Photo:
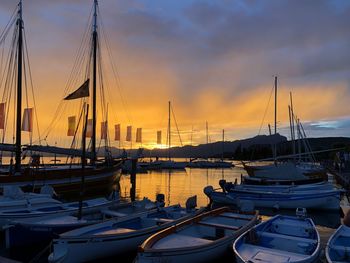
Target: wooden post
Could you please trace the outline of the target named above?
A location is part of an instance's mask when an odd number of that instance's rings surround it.
[[[131,201],[135,201],[136,197],[136,177],[137,163],[138,159],[136,158],[131,160],[132,162],[132,167],[130,176],[130,180],[131,186],[130,193]]]

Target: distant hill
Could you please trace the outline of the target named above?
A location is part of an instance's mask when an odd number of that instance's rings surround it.
[[[238,160],[242,159],[246,160],[251,159],[259,159],[272,157],[272,145],[277,144],[277,155],[285,155],[292,154],[292,142],[288,141],[286,137],[279,134],[269,136],[265,135],[260,135],[250,138],[240,140],[220,142],[216,142],[207,144],[202,144],[195,146],[188,145],[181,147],[171,147],[170,152],[171,156],[177,158],[221,158],[223,153],[225,158],[230,158]],[[313,151],[321,151],[335,148],[346,147],[350,147],[350,138],[346,137],[325,137],[321,138],[309,138],[308,141]],[[152,149],[154,150],[143,149],[143,157],[158,157],[163,158],[168,156],[168,149]],[[330,153],[326,152],[318,155],[320,158],[325,159],[329,158]],[[112,149],[113,155],[116,155],[121,151],[117,149]],[[131,151],[131,155],[136,155],[137,149]],[[297,141],[295,145],[299,145]]]

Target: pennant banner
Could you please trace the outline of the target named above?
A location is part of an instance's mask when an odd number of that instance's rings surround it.
[[[142,128],[137,128],[136,133],[136,142],[138,143],[142,143]]]
[[[85,97],[89,97],[89,79],[87,79],[77,90],[70,94],[68,96],[63,99],[65,100],[71,100]]]
[[[22,131],[25,131],[32,132],[33,120],[33,108],[28,108],[24,109],[24,110],[22,122]]]
[[[116,124],[118,125],[115,125],[115,133],[114,140],[116,141],[120,141],[121,135],[120,133],[121,129],[120,128],[120,124]]]
[[[0,103],[0,129],[4,129],[5,123],[5,113],[6,103]]]
[[[131,142],[132,140],[132,126],[127,126],[127,128],[126,141],[127,141]]]
[[[68,129],[67,136],[74,136],[76,127],[76,118],[75,116],[72,116],[68,117]]]
[[[107,121],[103,121],[105,122],[101,122],[101,139],[106,140],[107,138],[107,132],[108,128],[107,125]]]
[[[162,144],[162,136],[161,131],[157,131],[157,144]]]
[[[88,119],[87,123],[86,132],[86,136],[87,138],[91,138],[92,137],[93,125],[93,121],[92,119]]]

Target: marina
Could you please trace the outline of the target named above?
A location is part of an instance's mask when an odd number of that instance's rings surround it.
[[[0,262],[57,263],[69,262],[178,263],[210,263],[214,262],[257,263],[329,263],[350,262],[350,116],[347,109],[350,96],[348,54],[350,39],[348,24],[350,5],[341,0],[336,3],[327,0],[306,5],[289,0],[278,3],[257,0],[235,2],[185,1],[148,3],[139,0],[127,2],[107,0],[103,1],[34,1],[0,2],[0,157]]]

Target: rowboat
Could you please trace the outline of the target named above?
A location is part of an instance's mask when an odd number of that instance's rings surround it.
[[[222,204],[239,206],[243,202],[252,202],[255,207],[279,209],[295,209],[299,207],[304,207],[308,209],[337,210],[339,210],[340,204],[340,198],[342,191],[337,189],[329,190],[320,190],[298,191],[280,192],[272,191],[268,192],[262,191],[256,191],[230,190],[229,192],[214,190],[212,186],[208,186],[204,188],[204,193],[209,197],[212,202]]]
[[[21,219],[16,221],[12,221],[10,226],[5,228],[6,248],[19,247],[29,245],[47,243],[59,234],[81,227],[98,223],[111,218],[118,218],[133,214],[140,213],[149,210],[157,208],[158,203],[145,198],[143,200],[132,202],[112,203],[111,206],[106,207],[104,206],[99,209],[92,211],[85,212],[80,219],[76,212],[59,216],[57,215],[44,216],[46,217]]]
[[[128,253],[136,252],[138,246],[151,235],[166,228],[179,223],[203,211],[203,209],[195,209],[190,207],[184,208],[179,205],[170,206],[149,211],[139,214],[116,219],[112,219],[98,224],[77,229],[61,234],[58,239],[53,239],[53,251],[48,257],[49,262],[83,262],[107,257],[124,255]]]
[[[31,218],[32,219],[36,219],[48,216],[59,216],[68,215],[78,211],[79,207],[79,202],[74,202],[64,203],[57,201],[57,203],[49,204],[37,207],[33,207],[29,204],[26,208],[11,208],[4,210],[0,211],[0,227],[4,228],[6,226],[11,225],[15,221]],[[83,201],[82,205],[82,209],[86,212],[91,212],[98,211],[103,208],[108,207],[119,201],[115,200],[108,200],[105,198],[96,198]]]
[[[308,218],[290,216],[276,215],[270,219],[256,226],[242,235],[234,242],[233,247],[237,262],[261,263],[274,262],[293,262],[304,263],[315,262],[318,258],[321,250],[320,247],[320,236],[312,220]]]
[[[231,245],[234,240],[243,233],[255,225],[258,219],[258,213],[254,212],[249,214],[231,211],[228,207],[223,207],[205,213],[168,228],[151,236],[139,247],[138,254],[135,261],[139,263],[164,262],[171,263],[179,262],[183,263],[204,262],[214,262],[224,255],[229,254]]]
[[[52,197],[54,194],[54,189],[49,186],[45,186],[41,189],[41,193],[24,193],[19,187],[13,186],[7,186],[3,188],[3,195],[0,195],[0,211],[2,210],[15,209],[13,208],[21,209],[29,207],[27,206],[34,207],[38,207],[42,206],[59,204],[60,202]]]
[[[328,263],[341,263],[350,262],[350,227],[345,225],[341,225],[330,238],[327,244],[326,251],[326,258]]]

